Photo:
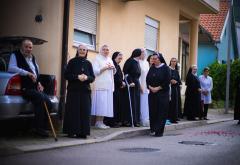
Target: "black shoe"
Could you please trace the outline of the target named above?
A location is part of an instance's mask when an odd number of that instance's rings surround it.
[[[206,120],[210,120],[208,118],[205,117],[202,119]]]
[[[162,137],[163,135],[163,133],[160,133],[156,132],[155,135],[155,137]]]
[[[129,123],[123,123],[123,126],[127,127],[131,127],[132,125]]]
[[[72,138],[74,138],[74,134],[68,134],[67,137]]]
[[[87,139],[87,136],[86,135],[76,134],[77,139],[78,138]]]
[[[116,123],[118,122],[115,123],[107,126],[110,126],[112,128],[117,128],[121,127],[122,124],[120,123]]]
[[[194,118],[187,118],[187,120],[192,121],[196,121],[196,119]]]
[[[43,137],[49,137],[49,136],[48,132],[43,129],[37,129],[35,133],[36,133],[36,135]]]
[[[237,124],[240,125],[240,119]]]

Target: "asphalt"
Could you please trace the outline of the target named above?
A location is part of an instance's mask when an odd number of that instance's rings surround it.
[[[149,127],[134,127],[136,128],[128,127],[112,128],[104,130],[91,127],[91,135],[85,139],[69,138],[65,135],[60,133],[57,134],[58,138],[58,142],[55,142],[53,137],[46,138],[42,138],[30,136],[16,137],[0,137],[0,157],[31,152],[35,152],[45,150],[55,149],[64,147],[68,147],[87,144],[98,143],[117,139],[130,138],[136,136],[149,134]],[[209,120],[205,120],[189,121],[183,119],[177,124],[166,125],[165,132],[170,131],[178,130],[192,127],[196,127],[216,123],[229,121],[233,120],[233,112],[231,111],[227,114],[224,113],[224,110],[218,109],[210,109],[208,115]]]

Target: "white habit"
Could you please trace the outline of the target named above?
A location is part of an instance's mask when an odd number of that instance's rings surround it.
[[[93,84],[92,97],[92,107],[91,114],[97,116],[113,117],[113,100],[114,82],[114,75],[116,70],[106,70],[100,74],[100,70],[108,64],[114,65],[111,58],[110,57],[106,57],[102,55],[98,54],[93,62],[93,68],[95,76],[95,80]]]
[[[145,60],[139,60],[139,62],[141,70],[141,75],[139,79],[140,80],[140,84],[142,89],[142,91],[140,95],[140,120],[142,125],[145,126],[149,126],[149,112],[148,97],[149,91],[146,84],[146,77],[149,70],[149,63]]]

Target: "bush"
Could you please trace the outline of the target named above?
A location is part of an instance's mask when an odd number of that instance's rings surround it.
[[[217,61],[209,66],[210,70],[210,75],[213,79],[213,84],[212,99],[216,101],[225,100],[226,94],[226,79],[227,65],[225,64],[219,64]],[[233,103],[235,96],[236,87],[236,83],[237,77],[240,77],[240,59],[236,60],[232,63],[231,62],[230,77],[230,90],[229,94],[230,104]]]

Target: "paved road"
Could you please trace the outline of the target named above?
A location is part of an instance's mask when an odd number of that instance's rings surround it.
[[[102,143],[78,146],[46,151],[23,154],[0,158],[0,164],[3,165],[33,165],[48,165],[46,164],[57,165],[149,165],[147,164],[156,165],[232,165],[240,165],[240,125],[236,125],[236,121],[232,122],[227,122],[193,128],[177,131],[169,131],[162,137],[141,136],[129,139],[118,140]],[[187,145],[179,143],[183,141],[197,142],[200,145]],[[153,150],[153,152],[135,152],[138,151],[147,150],[147,148],[159,150],[157,151]],[[120,151],[123,149],[129,149],[133,152]],[[206,142],[209,144],[203,145],[200,142]]]

